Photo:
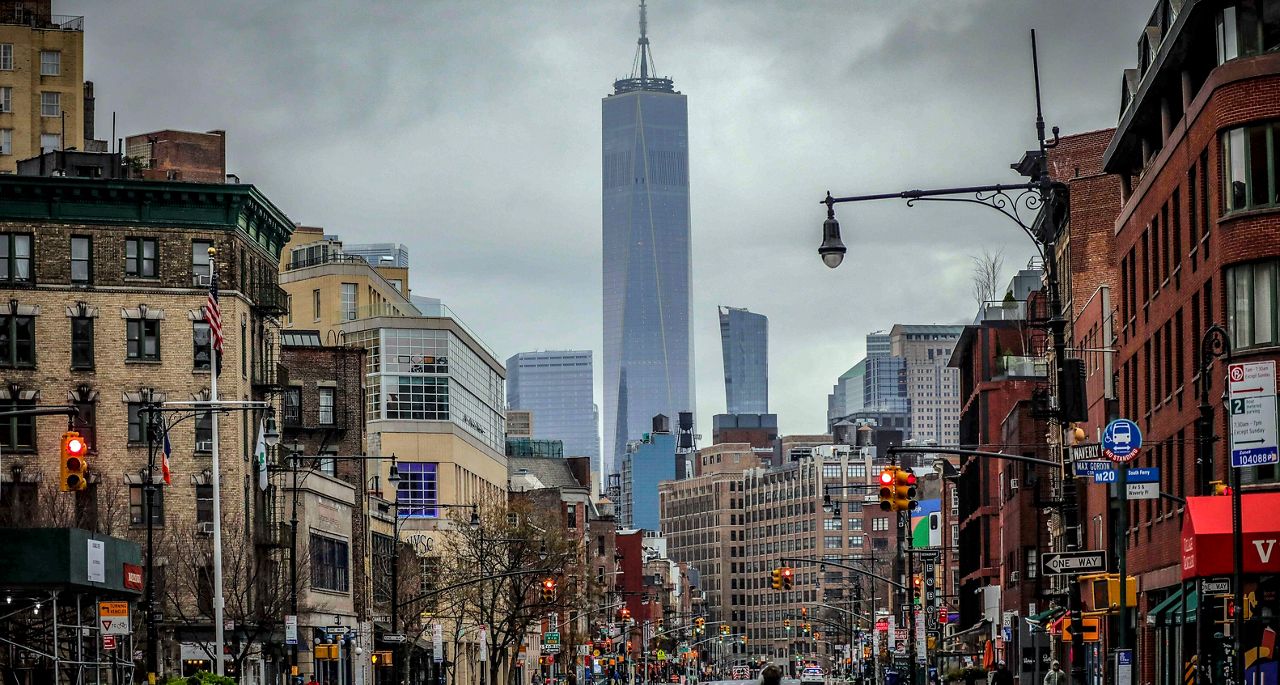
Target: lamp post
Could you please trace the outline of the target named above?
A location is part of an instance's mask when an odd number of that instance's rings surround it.
[[[1220,357],[1230,365],[1232,341],[1225,327],[1216,323],[1208,326],[1202,336],[1199,349],[1200,357],[1200,414],[1197,424],[1198,442],[1197,489],[1203,495],[1213,476],[1214,411],[1209,399],[1210,371],[1214,361]],[[1243,630],[1244,626],[1243,555],[1241,471],[1229,462],[1225,465],[1231,485],[1233,578],[1233,599],[1235,606],[1233,621],[1233,664],[1242,679],[1244,675]],[[1196,679],[1200,679],[1201,662],[1196,669]],[[1196,612],[1198,621],[1201,612]]]
[[[1066,424],[1062,389],[1067,378],[1065,329],[1066,323],[1060,296],[1060,283],[1056,259],[1056,245],[1068,218],[1069,190],[1066,185],[1049,177],[1046,151],[1056,146],[1059,138],[1055,126],[1053,141],[1046,141],[1040,94],[1035,32],[1031,34],[1033,71],[1035,84],[1037,151],[1029,153],[1014,167],[1031,178],[1030,182],[1018,184],[1002,184],[922,190],[834,198],[829,191],[821,203],[827,206],[827,217],[823,226],[823,239],[818,251],[823,262],[830,268],[838,267],[847,253],[834,212],[834,204],[895,199],[904,199],[909,207],[920,201],[964,202],[990,207],[1012,221],[1033,241],[1044,263],[1049,314],[1047,326],[1051,333],[1056,379],[1053,389],[1057,402],[1052,417],[1059,426]],[[1065,545],[1068,550],[1080,548],[1079,503],[1074,478],[1064,477],[1061,509],[1064,519]],[[1069,592],[1071,626],[1075,634],[1081,634],[1082,602],[1078,592]],[[1074,649],[1072,653],[1072,682],[1084,682],[1084,650]],[[1059,463],[1053,464],[1062,469],[1066,464],[1065,446],[1060,443]],[[1030,221],[1023,218],[1023,213],[1034,214]]]

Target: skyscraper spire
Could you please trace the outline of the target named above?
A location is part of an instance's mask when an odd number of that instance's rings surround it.
[[[629,78],[621,79],[615,82],[615,94],[639,90],[665,92],[674,92],[673,82],[668,78],[657,78],[647,33],[647,9],[646,0],[640,0],[640,10],[639,21],[640,33],[637,43],[637,48],[631,72]]]

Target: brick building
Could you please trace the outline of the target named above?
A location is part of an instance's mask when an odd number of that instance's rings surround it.
[[[85,121],[86,94],[93,92],[84,85],[84,18],[53,14],[53,0],[0,0],[0,173],[15,173],[17,161],[38,156],[42,150],[85,149],[85,132],[93,127]]]
[[[1218,399],[1224,391],[1225,365],[1219,361],[1203,378],[1196,352],[1203,333],[1213,323],[1225,324],[1231,338],[1231,354],[1237,362],[1277,359],[1277,275],[1280,271],[1280,212],[1274,146],[1280,131],[1280,29],[1273,20],[1280,8],[1276,2],[1232,3],[1203,1],[1158,4],[1139,36],[1139,65],[1123,73],[1120,120],[1103,158],[1103,170],[1119,175],[1125,192],[1115,227],[1115,260],[1119,267],[1116,332],[1119,414],[1138,422],[1144,433],[1144,448],[1134,465],[1161,467],[1160,490],[1182,496],[1207,495],[1211,482],[1230,476],[1226,438],[1212,443],[1212,462],[1196,467],[1198,393],[1206,382],[1216,436],[1230,434]],[[1196,537],[1184,539],[1189,516],[1199,508],[1163,498],[1129,503],[1129,525],[1122,533],[1129,552],[1129,572],[1137,577],[1141,600],[1132,624],[1141,666],[1134,679],[1161,684],[1177,682],[1184,662],[1199,643],[1205,665],[1221,663],[1220,641],[1211,640],[1212,626],[1200,625],[1200,635],[1166,609],[1182,603],[1184,568],[1202,570],[1214,560],[1179,556],[1184,546],[1196,548]],[[1276,497],[1280,466],[1242,468],[1245,506]],[[1257,644],[1265,623],[1275,629],[1275,617],[1255,617],[1245,625],[1244,650]],[[1274,597],[1274,579],[1247,574],[1245,591]],[[1246,544],[1245,571],[1260,571],[1266,563]],[[1229,524],[1213,519],[1197,521],[1197,534]],[[1202,614],[1215,610],[1220,601],[1196,596]],[[1277,531],[1273,521],[1260,531]]]
[[[222,183],[227,180],[226,165],[226,133],[220,129],[204,133],[174,130],[163,130],[130,136],[125,139],[125,155],[139,163],[141,177],[151,180],[165,180],[210,183]]]
[[[209,329],[202,310],[209,289],[209,247],[217,248],[224,341],[219,390],[222,399],[271,400],[279,385],[274,349],[284,302],[273,268],[294,224],[253,186],[195,186],[158,182],[0,176],[0,299],[4,299],[0,408],[74,404],[81,411],[75,425],[89,441],[90,488],[79,495],[54,493],[54,501],[71,503],[88,514],[79,523],[141,542],[145,536],[144,484],[163,481],[159,471],[148,472],[148,451],[142,407],[146,401],[178,403],[209,399]],[[207,567],[212,523],[212,419],[194,408],[186,412],[168,412],[172,483],[161,487],[152,519],[163,534],[157,552],[157,573],[166,588],[163,673],[179,672],[179,642],[203,646],[212,641],[210,606],[190,603]],[[252,454],[262,410],[227,413],[218,421],[228,618],[237,622],[243,652],[232,652],[245,668],[268,673],[281,656],[264,647],[273,628],[254,619],[259,610],[282,615],[267,599],[279,600],[286,594],[270,567],[280,541],[266,496],[255,485]],[[68,425],[65,417],[3,420],[4,471],[0,475],[9,522],[26,518],[40,489],[50,488],[58,476],[59,438]],[[258,571],[262,593],[249,593],[243,579]]]

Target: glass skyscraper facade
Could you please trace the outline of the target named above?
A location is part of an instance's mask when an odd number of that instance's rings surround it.
[[[768,414],[768,319],[763,315],[740,308],[718,307],[722,345],[727,414]]]
[[[642,30],[635,73],[614,83],[614,92],[602,101],[602,188],[604,425],[606,469],[616,470],[625,454],[627,441],[638,439],[649,429],[653,415],[673,416],[694,408],[693,338],[691,332],[691,255],[688,156],[687,97],[675,91],[671,79],[652,77],[647,38]]]
[[[521,352],[506,360],[508,408],[532,412],[532,438],[563,441],[564,454],[570,456],[590,456],[595,461],[600,455],[597,412],[594,402],[594,381],[592,351],[569,351]]]

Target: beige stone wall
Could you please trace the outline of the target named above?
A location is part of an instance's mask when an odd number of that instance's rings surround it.
[[[41,92],[60,92],[60,107],[66,114],[64,146],[84,150],[83,128],[84,32],[49,29],[34,29],[23,25],[0,24],[0,44],[13,44],[13,70],[0,70],[0,87],[12,87],[12,113],[0,113],[0,129],[12,129],[12,155],[0,155],[0,172],[15,172],[17,161],[39,155],[41,133],[63,134],[62,117],[41,117]],[[61,68],[59,76],[41,76],[40,53],[45,50],[61,52]]]

